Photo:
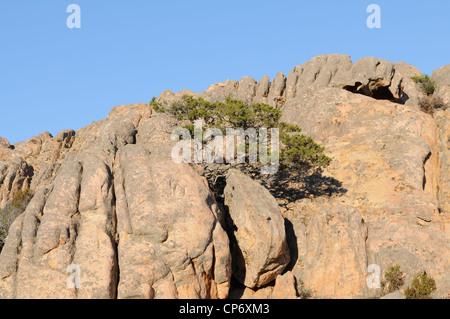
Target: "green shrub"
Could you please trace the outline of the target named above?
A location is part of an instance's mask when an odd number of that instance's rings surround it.
[[[406,288],[404,292],[406,299],[432,299],[430,294],[437,289],[436,285],[435,280],[427,275],[425,271],[424,273],[419,274],[413,278],[412,284]]]
[[[404,279],[405,275],[400,269],[400,265],[394,265],[396,266],[391,266],[386,270],[384,274],[384,278],[381,280],[382,294],[385,295],[392,293],[400,289],[400,287],[404,285]]]
[[[33,195],[30,189],[28,188],[24,189],[26,190],[19,190],[19,192],[14,197],[12,205],[16,208],[22,211],[24,211],[29,202],[33,196]]]
[[[152,109],[159,113],[161,113],[165,112],[165,110],[162,104],[157,102],[156,100],[157,98],[155,97],[154,96],[149,104]]]
[[[421,75],[423,76],[412,76],[411,78],[415,83],[420,84],[422,90],[424,94],[428,96],[433,95],[436,89],[436,85],[429,75],[425,74]]]
[[[430,76],[426,74],[421,75],[423,76],[412,76],[411,79],[416,83],[420,85],[421,89],[425,96],[419,98],[419,105],[420,109],[424,112],[432,115],[436,109],[440,108],[444,110],[448,109],[448,105],[445,105],[442,98],[434,94],[437,88],[436,83],[432,80]]]
[[[316,143],[312,138],[304,135],[290,135],[286,133],[281,133],[281,141],[285,146],[281,154],[282,156],[281,160],[286,166],[308,165],[312,165],[320,167],[328,167],[332,159],[328,157],[323,153],[325,148]]]

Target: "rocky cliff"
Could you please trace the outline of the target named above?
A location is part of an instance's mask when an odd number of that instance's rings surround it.
[[[218,202],[197,165],[173,163],[170,156],[173,145],[170,134],[178,124],[174,118],[153,111],[149,104],[134,104],[115,107],[106,119],[95,122],[79,131],[65,130],[53,137],[48,131],[14,146],[0,137],[0,209],[9,206],[20,192],[28,190],[34,195],[24,211],[13,223],[0,256],[0,298],[299,298],[306,290],[321,298],[361,298],[380,295],[379,290],[366,285],[369,264],[379,265],[383,273],[391,265],[401,265],[408,283],[419,271],[425,271],[435,279],[437,287],[434,297],[448,297],[450,292],[449,240],[450,230],[450,109],[440,108],[431,115],[420,110],[419,101],[424,95],[411,77],[421,74],[417,69],[404,63],[395,63],[375,58],[364,58],[353,63],[348,55],[325,55],[295,67],[287,76],[279,72],[272,82],[267,75],[258,82],[248,77],[241,80],[218,83],[201,93],[186,90],[176,93],[165,91],[156,100],[162,103],[172,103],[186,94],[218,102],[230,97],[250,103],[262,102],[280,108],[284,122],[300,125],[304,132],[326,147],[326,153],[333,158],[332,165],[324,171],[321,179],[327,186],[323,192],[299,192],[298,196],[275,196],[256,181],[236,170],[231,170],[227,176],[223,206]],[[446,66],[434,72],[432,77],[437,85],[436,93],[448,105],[450,90],[450,67]],[[71,264],[80,268],[81,280],[78,289],[67,289],[68,268]]]

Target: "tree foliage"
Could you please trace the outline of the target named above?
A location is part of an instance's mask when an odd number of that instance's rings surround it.
[[[224,102],[212,102],[205,100],[201,97],[197,99],[191,96],[185,95],[180,101],[173,103],[167,107],[153,99],[150,105],[158,112],[164,112],[171,115],[180,121],[189,121],[190,123],[184,126],[194,135],[194,125],[191,123],[197,120],[202,120],[205,128],[219,128],[224,134],[227,128],[241,128],[245,130],[252,128],[258,129],[263,128],[269,129],[274,128],[279,128],[281,151],[280,162],[282,166],[287,167],[307,168],[316,167],[328,167],[332,159],[325,155],[325,148],[316,143],[311,137],[301,134],[301,128],[296,125],[290,125],[280,121],[282,111],[267,104],[261,103],[256,103],[249,105],[240,100],[230,98],[226,98]]]

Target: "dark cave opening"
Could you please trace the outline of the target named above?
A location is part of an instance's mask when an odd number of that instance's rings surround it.
[[[370,82],[368,86],[364,85],[360,82],[356,82],[353,86],[349,85],[342,88],[344,89],[355,94],[360,94],[364,95],[380,100],[386,100],[393,101],[397,100],[393,95],[387,86],[378,86],[374,88],[370,89]]]

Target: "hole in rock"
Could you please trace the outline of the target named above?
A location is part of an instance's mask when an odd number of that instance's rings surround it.
[[[388,100],[392,101],[396,100],[392,94],[387,86],[379,86],[371,90],[370,91],[369,86],[365,86],[360,82],[356,82],[355,85],[351,86],[349,85],[344,87],[344,89],[353,93],[360,94],[372,97],[372,98],[382,100]]]

